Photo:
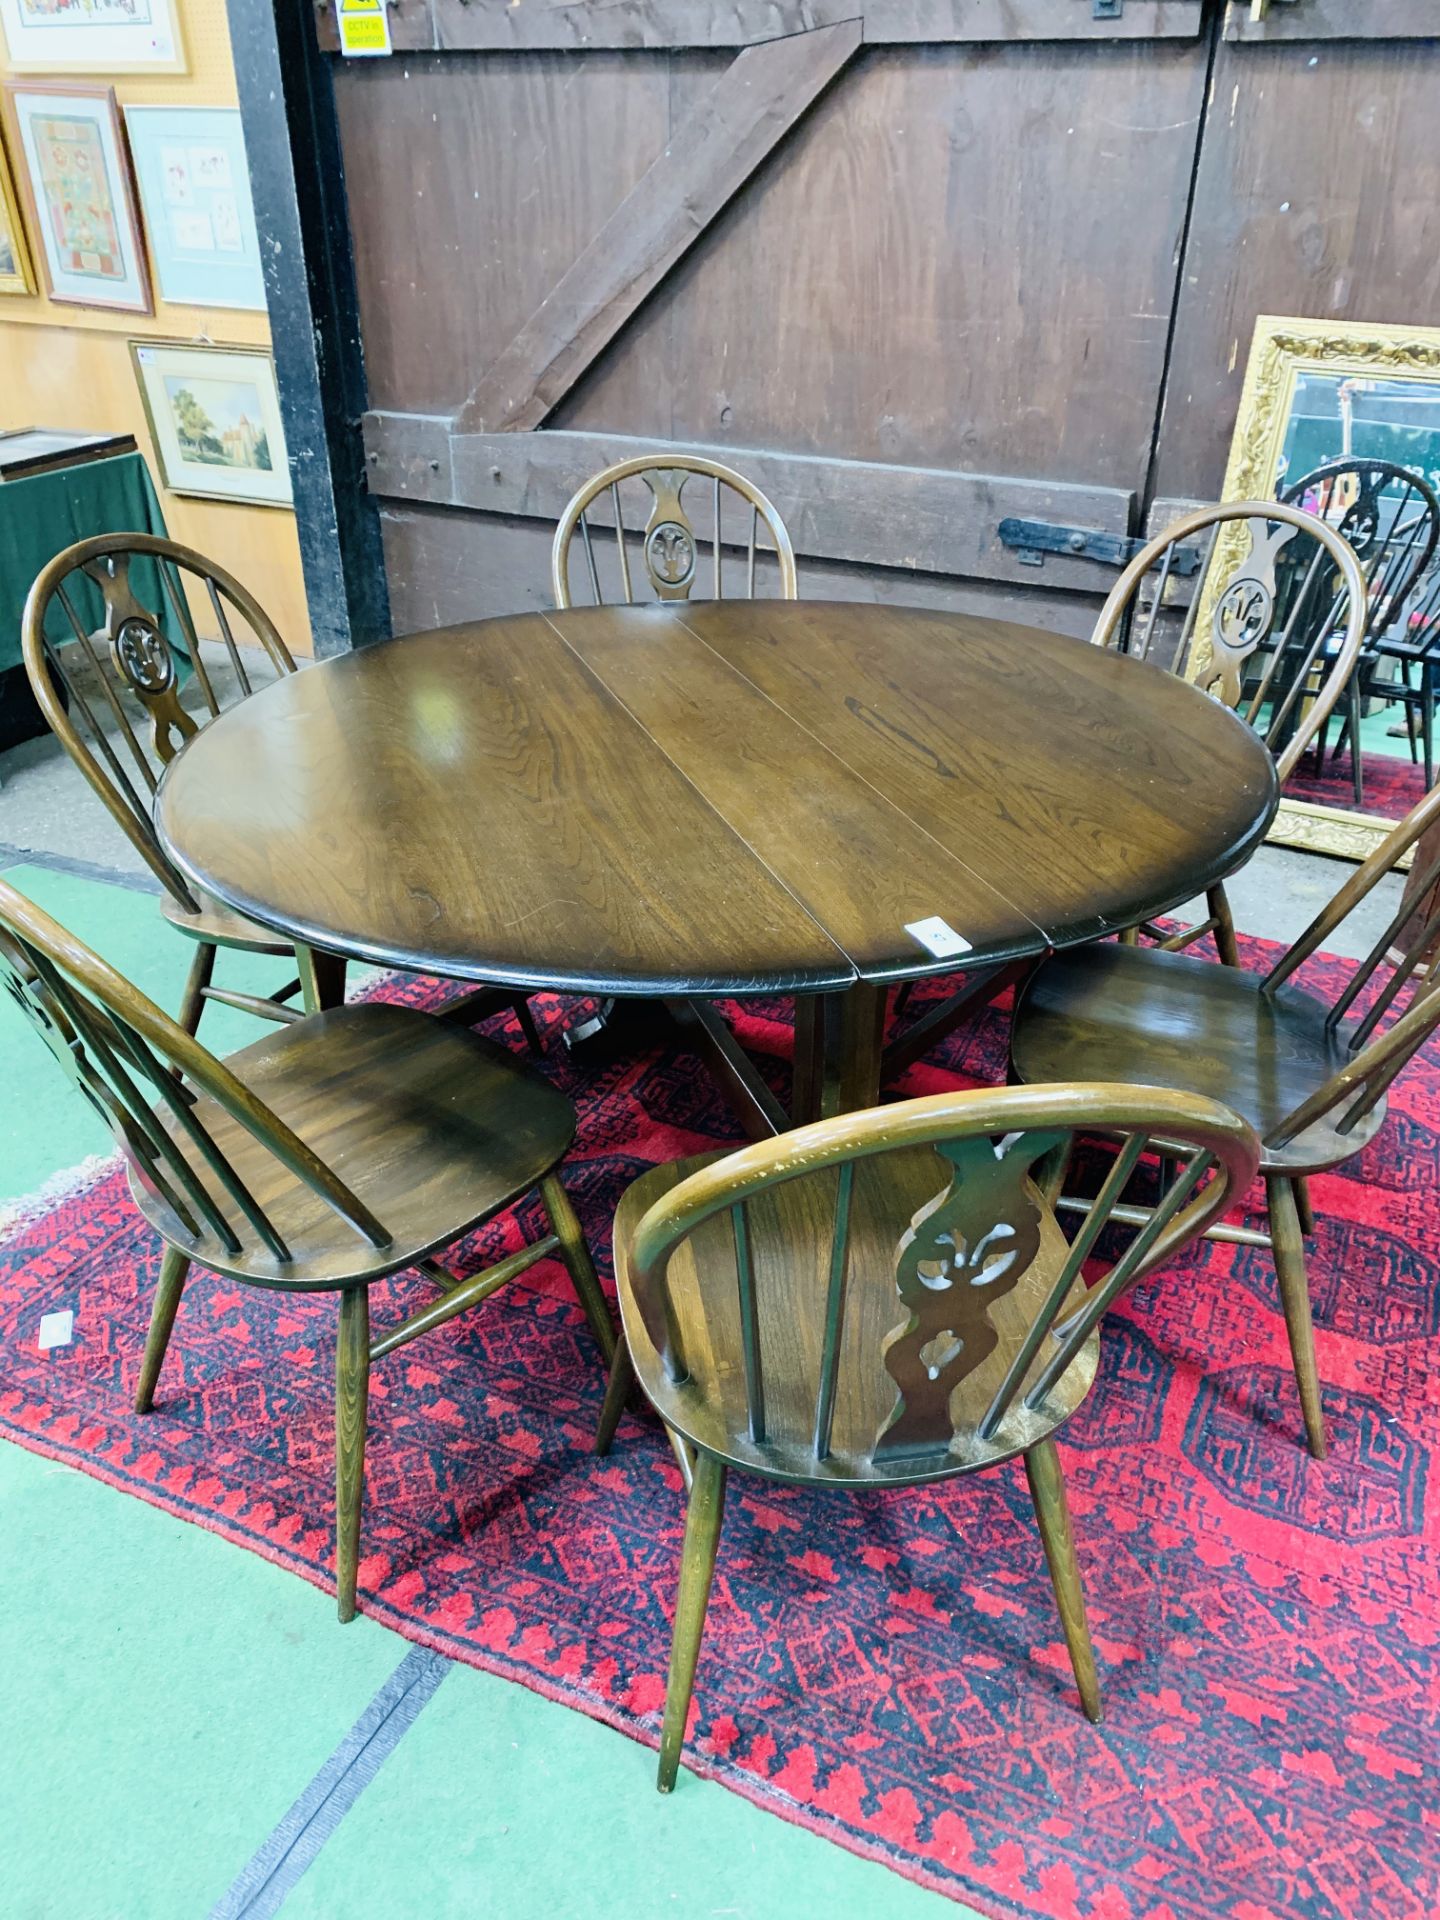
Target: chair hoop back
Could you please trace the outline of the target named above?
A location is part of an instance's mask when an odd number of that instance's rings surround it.
[[[1093,637],[1101,646],[1118,646],[1155,665],[1158,619],[1183,581],[1188,581],[1189,602],[1170,665],[1238,712],[1270,745],[1282,785],[1329,716],[1350,678],[1367,631],[1369,600],[1363,569],[1345,540],[1317,516],[1278,502],[1242,501],[1206,507],[1184,516],[1143,548],[1124,569],[1100,611]],[[1148,612],[1137,618],[1142,585],[1153,572],[1156,576]],[[1209,530],[1208,542],[1190,544]]]
[[[760,525],[763,521],[779,573],[779,598],[796,599],[798,588],[793,546],[778,511],[760,490],[734,469],[700,456],[666,452],[639,456],[616,463],[587,481],[569,502],[558,524],[552,550],[552,583],[557,609],[571,608],[570,557],[573,537],[578,527],[594,604],[606,604],[591,519],[614,530],[620,601],[635,604],[631,542],[639,539],[638,567],[655,600],[689,600],[702,574],[702,547],[711,547],[711,598],[724,598],[724,550],[727,545],[744,547],[746,598],[755,598]],[[750,511],[740,539],[724,528],[724,502],[732,494]],[[701,510],[691,513],[681,501],[692,480],[710,481]],[[622,482],[641,479],[648,493],[636,491],[627,528]]]
[[[362,1238],[378,1248],[390,1244],[390,1234],[344,1182],[235,1073],[99,956],[6,882],[0,879],[0,985],[44,1040],[58,1063],[107,1126],[142,1188],[162,1205],[174,1242],[197,1258],[239,1256],[249,1240],[264,1246],[279,1273],[291,1259],[284,1241],[205,1126],[192,1088],[201,1090],[270,1152],[293,1177],[309,1187]]]
[[[1344,1109],[1334,1123],[1337,1133],[1349,1134],[1376,1106],[1394,1080],[1440,1025],[1440,955],[1432,958],[1440,932],[1440,857],[1437,853],[1415,883],[1412,897],[1401,903],[1330,1008],[1326,1024],[1343,1034],[1351,1060],[1267,1136],[1267,1144],[1282,1147],[1317,1121]],[[1440,789],[1437,785],[1399,822],[1265,977],[1262,990],[1273,996],[1314,956],[1440,816]]]
[[[876,1378],[877,1353],[855,1351],[848,1324],[888,1325],[877,1355],[894,1388],[890,1409],[868,1442],[869,1459],[886,1472],[941,1470],[960,1431],[951,1399],[983,1365],[986,1401],[965,1427],[983,1445],[1001,1446],[1042,1411],[1115,1297],[1198,1235],[1242,1193],[1258,1166],[1259,1143],[1249,1125],[1219,1103],[1187,1094],[1115,1084],[988,1089],[929,1097],[825,1120],[741,1150],[696,1171],[653,1204],[636,1224],[628,1264],[637,1307],[670,1385],[683,1388],[691,1376],[671,1293],[671,1256],[715,1215],[728,1212],[733,1232],[740,1353],[722,1353],[712,1337],[703,1363],[712,1373],[744,1377],[748,1444],[827,1459],[837,1407],[857,1404],[856,1375]],[[766,1382],[772,1358],[798,1345],[791,1326],[756,1279],[750,1212],[768,1191],[798,1182],[812,1190],[800,1203],[819,1224],[820,1272],[830,1276],[815,1317],[824,1327],[803,1436],[773,1417]],[[1101,1234],[1148,1147],[1160,1151],[1178,1170],[1150,1218],[1086,1291],[1087,1265],[1101,1256]],[[1085,1222],[1067,1248],[1051,1204],[1071,1148],[1080,1133],[1119,1147]],[[882,1211],[865,1222],[867,1256],[856,1264],[858,1177]],[[904,1153],[922,1180],[897,1183],[898,1162],[869,1174],[864,1163]],[[851,1288],[882,1293],[880,1323]]]
[[[1330,525],[1355,553],[1366,576],[1370,604],[1366,637],[1377,638],[1387,633],[1433,557],[1440,538],[1440,497],[1422,475],[1391,462],[1352,455],[1329,461],[1286,486],[1279,498],[1287,504],[1302,506]]]
[[[22,652],[31,687],[50,727],[167,893],[187,913],[198,908],[193,892],[161,847],[153,825],[153,803],[160,776],[180,747],[222,709],[218,662],[207,662],[193,611],[198,600],[213,625],[237,698],[248,697],[259,681],[295,672],[295,662],[269,617],[245,587],[224,569],[185,546],[151,534],[125,533],[88,538],[65,549],[42,570],[29,591],[22,620]]]

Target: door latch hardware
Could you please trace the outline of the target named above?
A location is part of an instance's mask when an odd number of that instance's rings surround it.
[[[1084,559],[1121,569],[1143,549],[1145,541],[1103,531],[1011,517],[999,522],[998,532],[1002,545],[1015,551],[1020,565],[1042,567],[1047,553]],[[1199,572],[1202,557],[1198,548],[1182,546],[1173,550],[1170,572],[1175,575],[1189,576]]]

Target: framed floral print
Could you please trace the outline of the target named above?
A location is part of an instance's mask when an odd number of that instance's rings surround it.
[[[262,265],[239,109],[150,104],[126,107],[124,116],[138,187],[153,275],[160,298],[171,303],[265,311],[266,305]]]
[[[0,19],[11,72],[88,72],[107,75],[128,72],[184,72],[186,64],[177,15],[178,0],[0,0]]]
[[[41,83],[11,82],[9,88],[28,195],[51,298],[58,302],[107,307],[149,314],[152,310],[151,290],[132,188],[128,153],[113,90],[107,87],[58,88]]]
[[[0,294],[34,294],[35,283],[13,178],[4,144],[0,140]]]
[[[254,505],[291,506],[292,494],[273,360],[268,351],[137,339],[129,344],[163,482],[171,492]]]

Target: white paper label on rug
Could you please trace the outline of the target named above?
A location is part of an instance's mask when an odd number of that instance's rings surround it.
[[[38,1340],[39,1349],[43,1351],[70,1344],[73,1336],[74,1312],[68,1309],[45,1314],[40,1320]]]
[[[938,915],[905,925],[905,931],[937,958],[945,959],[968,953],[973,949],[971,943],[952,928]]]

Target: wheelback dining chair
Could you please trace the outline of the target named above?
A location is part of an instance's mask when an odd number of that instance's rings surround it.
[[[1211,1237],[1272,1250],[1309,1449],[1318,1460],[1327,1450],[1303,1243],[1314,1230],[1307,1177],[1342,1164],[1372,1141],[1384,1122],[1388,1089],[1440,1024],[1440,965],[1432,956],[1440,921],[1440,851],[1434,856],[1342,991],[1330,1003],[1299,983],[1301,970],[1440,816],[1440,787],[1399,823],[1290,948],[1262,975],[1214,964],[1195,954],[1106,943],[1062,953],[1043,964],[1019,998],[1012,1026],[1011,1077],[1023,1083],[1110,1081],[1119,1071],[1148,1085],[1203,1094],[1235,1109],[1261,1138],[1269,1230],[1216,1224]],[[1145,1209],[1126,1206],[1125,1218],[1143,1218]],[[1061,1206],[1086,1203],[1062,1195]]]
[[[1436,701],[1440,698],[1440,567],[1432,565],[1403,610],[1398,629],[1374,640],[1361,657],[1362,695],[1372,692],[1389,703],[1399,704],[1404,712],[1411,762],[1417,761],[1417,732],[1425,789],[1436,784],[1434,722]],[[1381,682],[1377,672],[1382,662],[1392,662],[1397,678]]]
[[[1410,469],[1384,460],[1348,455],[1323,464],[1287,486],[1279,496],[1284,502],[1303,506],[1329,523],[1354,550],[1366,577],[1369,600],[1365,637],[1358,665],[1348,682],[1346,710],[1331,757],[1332,764],[1349,740],[1353,798],[1357,809],[1364,805],[1364,776],[1360,724],[1367,698],[1398,699],[1405,709],[1413,756],[1414,702],[1404,697],[1409,690],[1405,627],[1409,605],[1440,543],[1440,498],[1427,480]],[[1315,772],[1323,771],[1328,723],[1322,723],[1315,736]],[[1399,661],[1400,681],[1381,682],[1378,670],[1385,659]],[[1433,770],[1426,775],[1426,788],[1433,784]]]
[[[283,957],[294,951],[284,940],[199,893],[162,848],[152,818],[159,777],[181,747],[226,705],[297,669],[277,629],[247,589],[224,569],[184,546],[157,536],[128,533],[89,538],[65,549],[39,574],[27,597],[22,626],[23,657],[32,690],[51,729],[162,888],[161,912],[169,924],[196,944],[178,1017],[192,1033],[208,1000],[222,1001],[268,1019],[288,1018],[287,1002],[310,984],[312,999],[319,994],[309,953],[296,954],[301,976],[270,998],[232,992],[211,984],[217,951],[221,946]],[[207,608],[224,650],[223,660],[207,660],[195,626],[194,601]]]
[[[1266,741],[1282,787],[1346,690],[1367,631],[1368,595],[1362,568],[1343,537],[1317,517],[1288,504],[1244,501],[1203,508],[1184,516],[1137,553],[1115,583],[1098,616],[1093,640],[1187,678],[1232,709]],[[1233,920],[1222,880],[1207,890],[1207,918],[1172,934],[1147,925],[1123,936],[1130,944],[1141,930],[1169,949],[1185,948],[1211,932],[1226,966],[1240,964]]]
[[[658,1786],[668,1792],[676,1780],[719,1540],[728,1471],[834,1490],[912,1487],[961,1476],[1022,1455],[1083,1710],[1101,1719],[1099,1687],[1054,1435],[1090,1392],[1099,1356],[1098,1321],[1125,1287],[1164,1264],[1246,1189],[1258,1160],[1251,1128],[1219,1103],[1187,1094],[1114,1084],[990,1089],[928,1097],[821,1121],[745,1149],[658,1166],[628,1188],[615,1218],[615,1265],[624,1324],[595,1446],[607,1451],[634,1376],[668,1428],[695,1449],[662,1732]],[[1068,1243],[1051,1206],[1053,1173],[1077,1131],[1117,1141],[1120,1156],[1091,1213]],[[1152,1216],[1118,1253],[1104,1253],[1100,1236],[1128,1176],[1156,1140],[1165,1141],[1173,1177]]]
[[[1196,509],[1143,546],[1121,573],[1100,611],[1091,640],[1193,681],[1260,733],[1274,758],[1282,787],[1344,690],[1366,632],[1367,595],[1358,562],[1341,537],[1315,517],[1294,507],[1261,502],[1241,502]],[[1238,967],[1239,954],[1232,914],[1222,879],[1207,889],[1205,919],[1175,931],[1150,923],[1121,932],[1122,943],[1136,944],[1141,934],[1174,951],[1212,934],[1223,963]],[[964,988],[931,1009],[886,1048],[886,1073],[893,1076],[974,1015],[978,995]],[[1009,970],[980,994],[988,1001],[1012,976]],[[909,999],[908,985],[898,992],[894,1011],[901,1012]]]
[[[340,1620],[355,1614],[371,1362],[483,1302],[510,1279],[554,1253],[563,1263],[605,1360],[613,1357],[614,1335],[579,1223],[557,1171],[575,1130],[570,1103],[502,1047],[436,1015],[376,1002],[339,1007],[287,1024],[222,1061],[37,906],[0,880],[0,981],[121,1147],[136,1204],[165,1245],[136,1391],[135,1410],[149,1413],[192,1261],[247,1284],[283,1292],[339,1294],[336,1370],[336,1583]],[[482,1272],[458,1277],[433,1257],[535,1188],[552,1230]],[[439,1297],[400,1323],[371,1334],[370,1285],[412,1268],[439,1289]]]
[[[177,1018],[193,1034],[208,1001],[219,1002],[282,1024],[300,1016],[288,1003],[299,994],[309,1012],[344,1000],[345,961],[291,942],[205,895],[183,874],[162,846],[154,824],[153,806],[160,779],[177,752],[224,709],[298,668],[269,616],[244,586],[216,562],[159,536],[126,533],[86,539],[64,550],[37,577],[26,600],[22,632],[24,662],[33,692],[52,730],[159,884],[164,920],[196,944]],[[212,984],[220,947],[295,958],[299,976],[267,998]],[[524,995],[502,987],[466,993],[446,1010],[472,1021],[512,1008],[532,1049],[539,1050],[538,1036]],[[210,659],[196,627],[195,603],[205,607],[218,635]]]
[[[731,565],[744,567],[744,598],[755,598],[762,563],[767,577],[774,566],[777,598],[799,597],[793,547],[780,515],[764,494],[736,470],[702,457],[667,453],[638,456],[612,465],[588,480],[571,499],[558,524],[552,549],[552,585],[557,609],[572,607],[571,552],[577,528],[594,605],[616,603],[603,587],[595,526],[614,530],[615,578],[622,604],[635,604],[637,584],[642,581],[655,601],[688,601],[708,572],[712,599],[725,598],[725,549],[739,549]],[[762,523],[769,540],[768,548],[759,540]],[[692,512],[683,503],[687,493],[694,499]]]

